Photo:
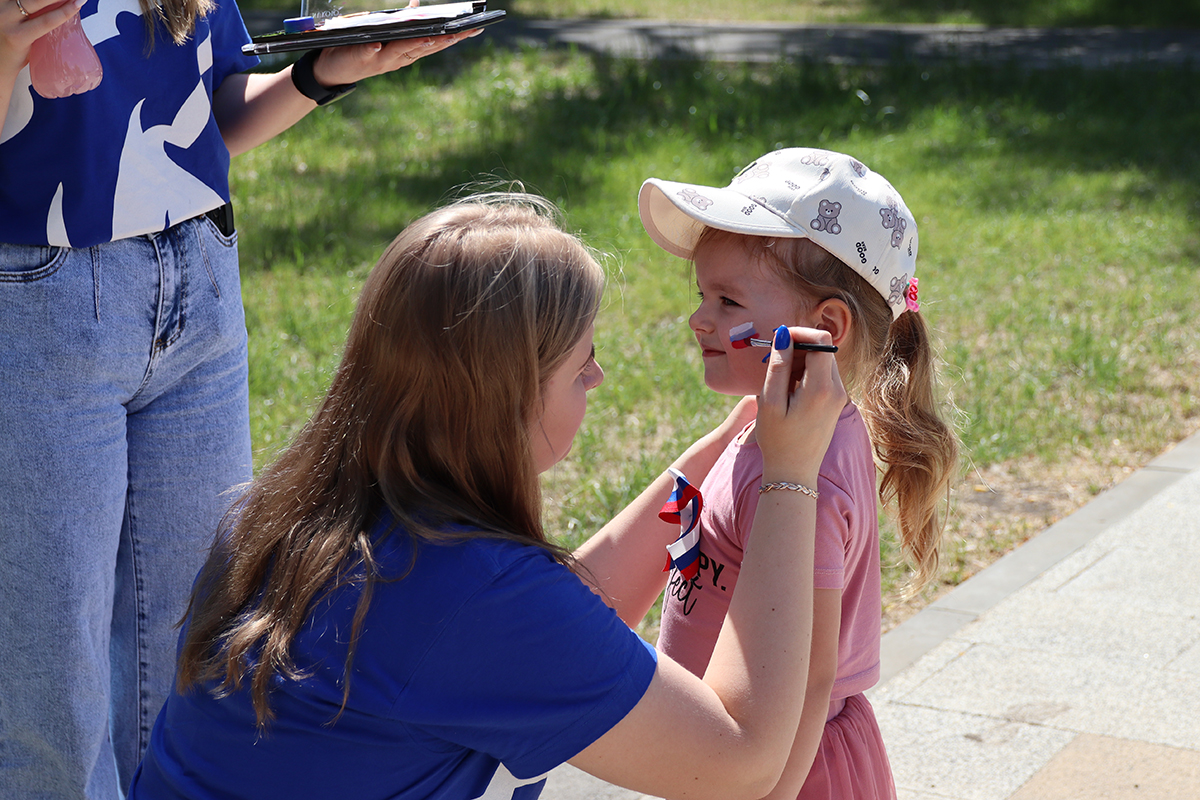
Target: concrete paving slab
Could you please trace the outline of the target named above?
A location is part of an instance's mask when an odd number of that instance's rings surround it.
[[[642,795],[604,782],[566,763],[551,772],[541,796],[540,800],[636,800]]]
[[[929,681],[936,679],[937,675],[954,661],[962,657],[974,644],[965,638],[952,637],[940,643],[917,661],[886,682],[881,682],[865,693],[877,710],[886,703],[900,700]]]
[[[1168,668],[1189,673],[1196,676],[1200,676],[1200,642],[1196,642],[1167,664]]]
[[[1006,800],[1077,734],[1038,725],[997,719],[969,713],[951,712],[906,705],[889,704],[876,709],[885,739],[898,790],[925,796],[961,800]]]
[[[1012,796],[1012,800],[1177,800],[1200,797],[1200,753],[1133,741],[1083,734],[1072,741],[1027,783]]]
[[[1200,612],[1200,566],[1200,548],[1195,543],[1178,549],[1166,545],[1161,549],[1151,550],[1128,545],[1117,548],[1076,576],[1060,590],[1061,594],[1101,605],[1104,597],[1120,591],[1124,612],[1134,611],[1152,615],[1176,616],[1185,619]],[[1178,562],[1168,571],[1164,571],[1164,558]],[[1170,534],[1162,534],[1158,540],[1178,538]],[[1130,585],[1138,588],[1132,591],[1122,591]]]
[[[966,641],[1002,646],[1017,642],[1021,648],[1052,654],[1059,658],[1098,653],[1124,653],[1148,659],[1157,666],[1165,665],[1178,657],[1200,638],[1200,619],[1143,609],[1126,604],[1114,605],[1101,593],[1067,592],[1037,592],[1029,590],[1014,596],[966,630],[960,631],[955,637]],[[1056,625],[1057,620],[1071,619],[1070,625]]]
[[[892,699],[889,705],[910,708],[915,707],[987,717],[999,721],[1019,722],[1076,732],[1088,732],[1200,750],[1200,689],[1190,673],[1151,668],[1149,659],[1105,653],[1059,657],[1055,654],[977,643],[916,689]],[[883,728],[884,738],[889,744],[900,730]]]

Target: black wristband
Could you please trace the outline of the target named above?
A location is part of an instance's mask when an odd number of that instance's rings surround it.
[[[322,50],[308,50],[291,67],[291,80],[298,91],[306,97],[314,101],[320,106],[326,105],[351,92],[357,87],[355,83],[326,87],[320,84],[316,79],[313,71],[315,62]]]

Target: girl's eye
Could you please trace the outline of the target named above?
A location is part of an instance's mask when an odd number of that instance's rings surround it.
[[[723,296],[719,300],[720,304],[724,306],[735,307],[740,307],[740,304],[727,297]],[[697,291],[696,296],[699,301],[703,301],[705,296],[702,291]]]

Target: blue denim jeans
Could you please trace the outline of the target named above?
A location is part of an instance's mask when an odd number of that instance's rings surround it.
[[[231,501],[228,489],[251,478],[246,339],[235,242],[202,216],[164,232],[83,249],[0,245],[0,799],[122,797],[173,680],[177,621],[218,522]]]

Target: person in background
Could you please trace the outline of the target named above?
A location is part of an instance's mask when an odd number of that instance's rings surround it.
[[[127,787],[173,679],[175,625],[184,611],[188,589],[229,501],[225,492],[251,478],[246,339],[228,181],[229,158],[266,141],[367,77],[402,67],[459,41],[466,34],[314,51],[275,74],[247,74],[258,62],[240,51],[250,40],[234,0],[72,0],[0,0],[0,406],[0,732],[0,798],[82,798],[116,800]],[[98,86],[82,93],[48,100],[33,91],[28,63],[34,41],[79,16],[104,70]]]

